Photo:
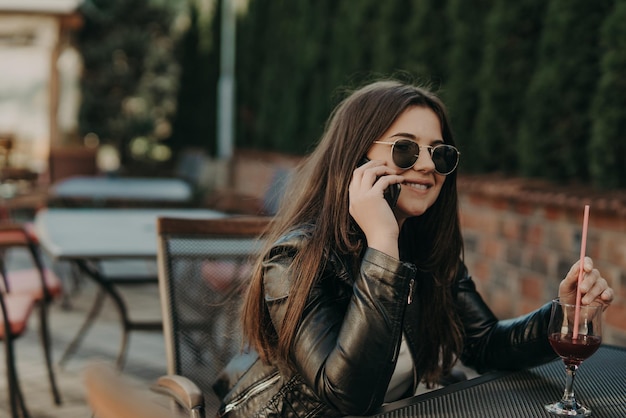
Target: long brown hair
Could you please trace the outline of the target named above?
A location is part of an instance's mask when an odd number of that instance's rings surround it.
[[[330,248],[337,253],[358,255],[363,248],[364,237],[349,214],[348,187],[355,168],[375,140],[379,139],[408,107],[423,106],[432,109],[440,119],[444,143],[455,145],[444,104],[427,89],[394,81],[386,80],[372,83],[355,91],[341,102],[332,113],[319,144],[298,169],[286,193],[272,228],[267,237],[269,246],[284,234],[305,223],[315,223],[311,236],[293,260],[294,281],[288,299],[287,314],[278,334],[272,323],[263,297],[263,273],[259,262],[247,291],[242,314],[244,334],[248,343],[256,349],[263,360],[280,359],[289,364],[289,353],[311,288]],[[429,284],[422,288],[417,296],[422,318],[416,325],[427,344],[420,344],[417,367],[427,382],[434,382],[442,371],[449,370],[461,348],[461,329],[452,300],[451,287],[462,251],[462,241],[459,224],[456,185],[456,171],[447,176],[437,201],[424,215],[406,221],[402,229],[399,242],[402,259],[413,262],[432,277]]]

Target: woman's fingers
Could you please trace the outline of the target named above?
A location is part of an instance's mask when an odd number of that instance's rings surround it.
[[[583,265],[583,276],[580,285],[578,284],[580,269],[580,262],[574,263],[566,276],[561,283],[559,291],[559,295],[561,299],[568,301],[568,303],[575,303],[577,293],[579,286],[582,297],[580,303],[587,305],[597,301],[607,305],[611,303],[614,297],[614,291],[609,285],[606,279],[603,278],[599,270],[593,267],[593,261],[590,257],[585,257]]]

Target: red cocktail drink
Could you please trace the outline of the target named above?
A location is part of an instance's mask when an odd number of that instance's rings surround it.
[[[566,365],[578,365],[593,354],[600,347],[601,341],[601,337],[592,335],[580,335],[574,340],[572,336],[558,333],[554,333],[549,336],[549,342],[557,354],[562,358]]]

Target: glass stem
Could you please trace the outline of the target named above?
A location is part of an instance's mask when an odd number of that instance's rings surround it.
[[[566,365],[566,383],[564,393],[561,401],[567,409],[577,409],[577,404],[574,393],[573,388],[574,381],[576,372],[578,367],[577,365]]]

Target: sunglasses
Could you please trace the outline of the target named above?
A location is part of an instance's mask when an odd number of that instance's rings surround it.
[[[398,167],[404,170],[408,169],[414,166],[418,159],[422,148],[426,148],[434,164],[436,172],[441,175],[447,175],[453,172],[458,165],[460,153],[456,147],[445,144],[440,144],[433,146],[421,146],[417,143],[408,139],[398,139],[393,142],[374,141],[374,143],[379,144],[391,145],[391,153],[394,164]]]

